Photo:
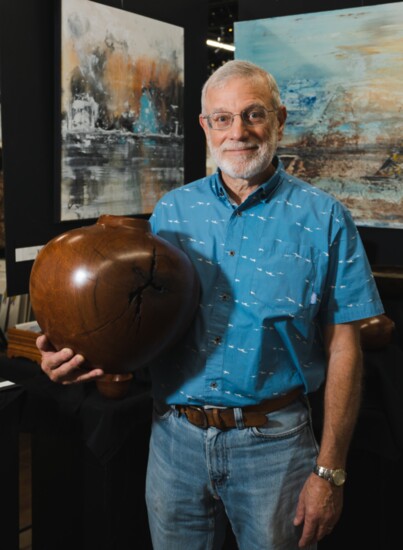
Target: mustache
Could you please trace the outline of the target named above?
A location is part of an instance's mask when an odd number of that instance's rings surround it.
[[[227,143],[222,144],[219,149],[221,152],[228,151],[240,150],[251,149],[259,148],[259,144],[255,142],[232,142],[229,144],[225,144]]]

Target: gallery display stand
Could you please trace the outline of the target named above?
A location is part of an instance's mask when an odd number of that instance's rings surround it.
[[[396,473],[403,469],[403,401],[401,397],[403,390],[403,349],[394,343],[386,348],[378,351],[365,352],[364,357],[365,374],[364,383],[364,396],[347,463],[348,476],[344,491],[344,506],[341,518],[333,532],[319,543],[318,550],[339,550],[343,548],[365,548],[365,550],[389,550],[394,547],[401,530],[400,507],[394,504],[400,500],[403,489],[403,478]]]
[[[6,549],[15,550],[19,550],[19,436],[19,413],[23,397],[23,391],[19,386],[0,391],[0,444],[1,448],[0,457],[0,473],[1,477],[0,494],[0,547]]]
[[[18,432],[31,433],[32,450],[32,549],[85,550],[151,550],[144,496],[146,466],[152,409],[149,384],[135,379],[127,396],[119,400],[111,400],[100,395],[94,384],[62,386],[53,383],[40,371],[40,367],[33,361],[0,356],[0,376],[18,382],[19,388],[0,393],[0,427],[1,447],[8,451],[1,454],[0,462],[4,476],[4,487],[0,494],[2,525],[7,525],[6,540],[3,529],[0,535],[0,547],[10,550],[18,550]]]

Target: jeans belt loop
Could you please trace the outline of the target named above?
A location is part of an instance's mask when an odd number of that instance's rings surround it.
[[[235,407],[233,410],[234,417],[237,430],[238,429],[245,429],[244,421],[243,416],[242,408],[238,407]]]

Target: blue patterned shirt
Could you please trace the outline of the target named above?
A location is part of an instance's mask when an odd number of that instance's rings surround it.
[[[150,219],[153,232],[182,249],[191,259],[198,273],[201,284],[200,306],[193,324],[184,339],[150,367],[155,399],[171,404],[242,406],[253,404],[289,391],[302,384],[307,392],[315,390],[324,382],[326,362],[321,335],[323,325],[349,322],[383,313],[383,309],[362,243],[348,210],[334,198],[322,191],[286,173],[280,161],[273,176],[239,205],[232,204],[222,182],[219,172],[169,192],[158,202]]]

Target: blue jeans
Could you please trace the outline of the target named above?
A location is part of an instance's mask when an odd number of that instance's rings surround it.
[[[223,545],[228,518],[240,550],[297,550],[301,529],[292,526],[300,490],[312,470],[318,450],[312,428],[309,406],[305,399],[300,399],[283,409],[269,414],[267,425],[260,428],[233,429],[222,431],[215,428],[202,429],[190,424],[186,417],[171,409],[161,415],[154,411],[147,476],[146,494],[149,522],[154,550],[219,550]]]

